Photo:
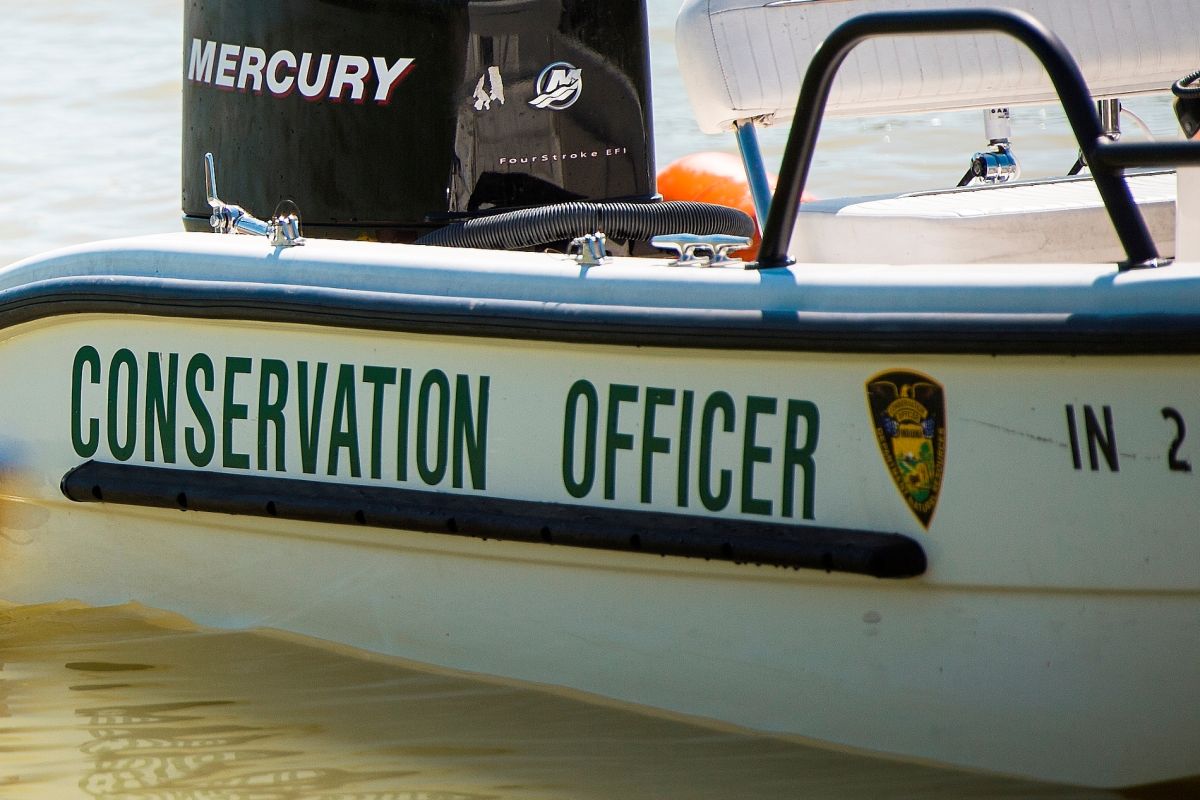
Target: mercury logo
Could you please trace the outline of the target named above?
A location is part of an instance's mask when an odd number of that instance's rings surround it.
[[[545,67],[538,76],[535,87],[538,94],[529,104],[539,109],[563,110],[574,104],[578,99],[582,90],[582,70],[566,62],[555,62]]]
[[[281,50],[270,54],[258,47],[193,39],[186,76],[187,81],[212,85],[226,91],[260,94],[265,90],[275,97],[286,97],[296,91],[307,100],[340,102],[348,98],[352,103],[365,103],[368,97],[377,105],[388,105],[395,88],[409,73],[415,63],[413,58],[398,58],[392,61],[385,57],[375,56],[369,59],[363,56],[322,54]]]

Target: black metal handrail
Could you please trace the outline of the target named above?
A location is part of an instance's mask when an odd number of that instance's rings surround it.
[[[1124,178],[1124,168],[1200,164],[1200,145],[1186,142],[1150,143],[1117,143],[1105,136],[1087,85],[1078,66],[1059,37],[1026,12],[1006,9],[962,9],[873,13],[856,17],[837,27],[817,49],[804,78],[775,193],[766,222],[758,262],[758,268],[780,267],[792,263],[787,253],[820,130],[823,115],[836,73],[852,49],[867,39],[888,36],[963,33],[1004,33],[1020,41],[1039,59],[1051,79],[1127,257],[1120,269],[1157,265],[1159,253]]]

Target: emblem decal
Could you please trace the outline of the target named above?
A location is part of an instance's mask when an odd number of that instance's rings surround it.
[[[866,385],[868,403],[876,438],[884,461],[907,504],[924,527],[928,529],[939,499],[944,469],[946,445],[946,421],[944,391],[942,386],[929,376],[909,371],[888,371],[870,378]]]
[[[490,110],[492,101],[498,101],[502,106],[505,102],[503,79],[497,66],[491,66],[485,73],[481,75],[473,93],[474,107],[477,111]],[[489,86],[485,92],[485,80]]]
[[[544,67],[537,79],[535,87],[538,94],[529,104],[540,109],[563,110],[574,104],[578,99],[582,90],[582,70],[566,62],[555,62]]]

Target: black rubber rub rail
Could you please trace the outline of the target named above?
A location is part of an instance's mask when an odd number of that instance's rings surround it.
[[[920,543],[903,535],[802,525],[722,519],[402,489],[89,461],[69,471],[62,479],[61,490],[69,500],[243,515],[404,530],[491,539],[625,551],[801,569],[805,568],[889,578],[909,578],[924,574],[927,559]]]

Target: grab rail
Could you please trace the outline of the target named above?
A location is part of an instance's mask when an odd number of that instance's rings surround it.
[[[1187,142],[1145,143],[1117,143],[1105,136],[1084,77],[1062,41],[1034,17],[1022,11],[999,9],[964,9],[871,13],[848,20],[833,31],[815,53],[804,78],[775,193],[767,217],[757,266],[761,269],[793,264],[787,253],[829,95],[836,73],[852,49],[867,39],[888,36],[958,33],[1004,33],[1020,41],[1039,59],[1051,79],[1127,257],[1120,270],[1159,265],[1159,254],[1123,176],[1124,168],[1200,164],[1200,145]]]

